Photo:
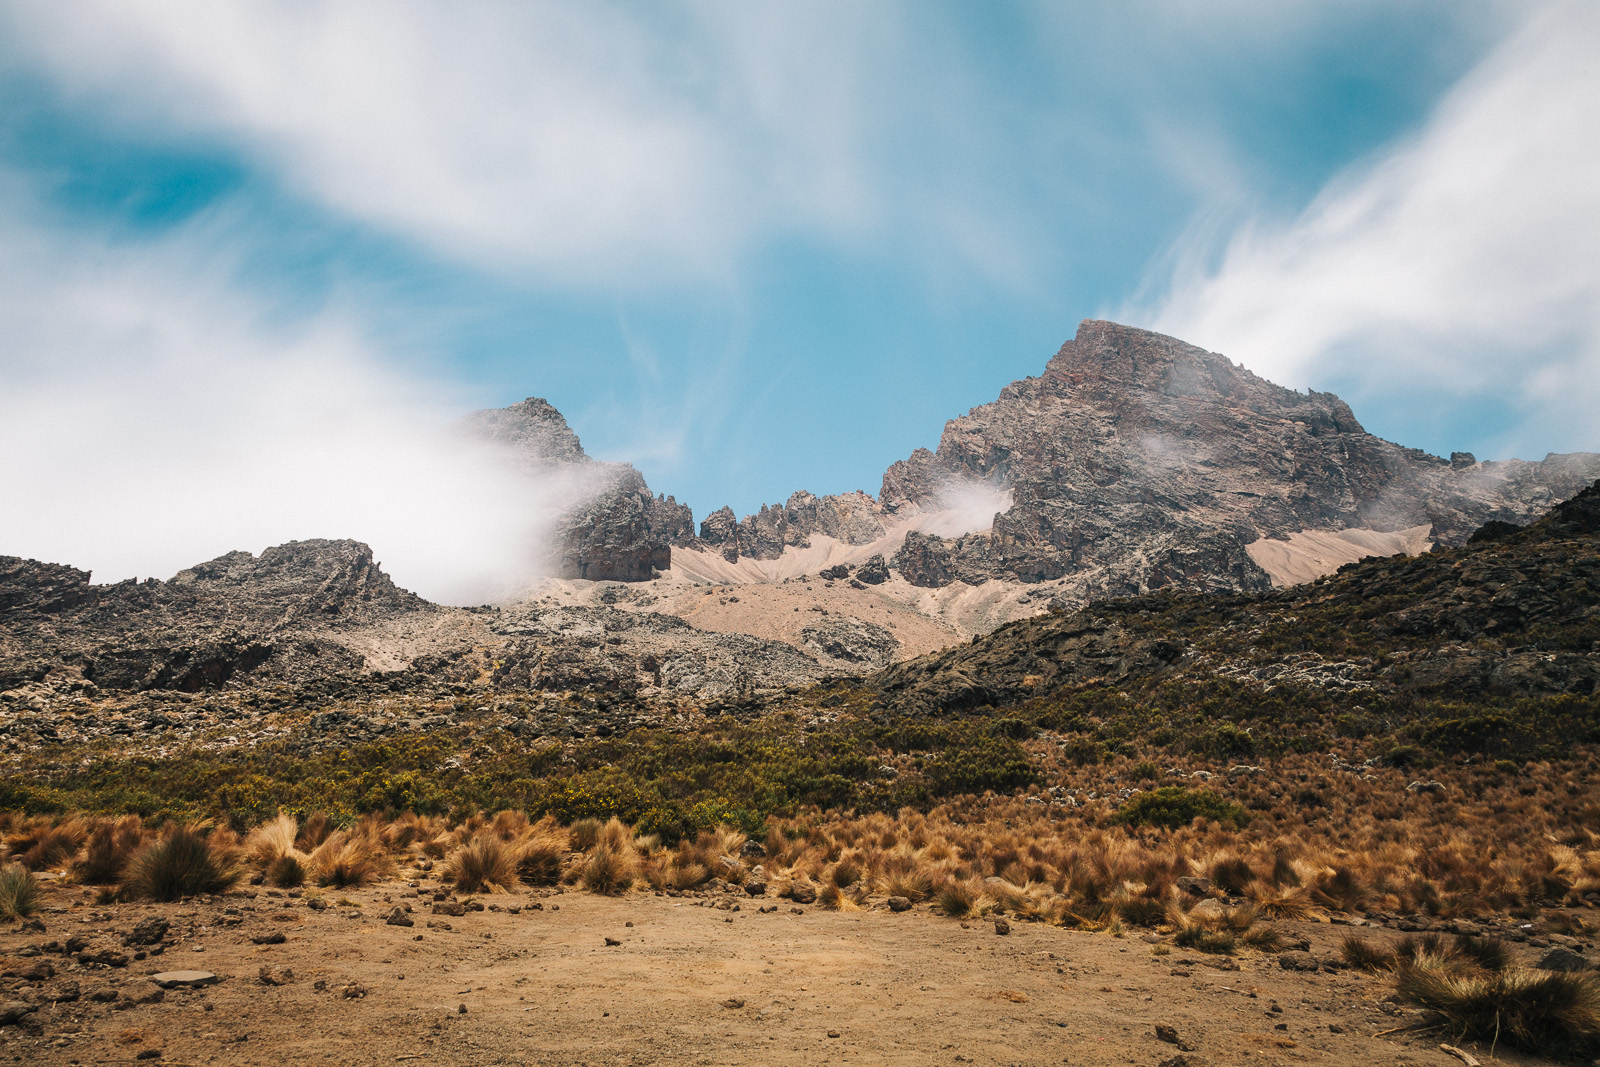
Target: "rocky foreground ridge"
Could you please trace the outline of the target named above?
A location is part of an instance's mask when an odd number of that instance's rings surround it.
[[[1503,704],[1503,717],[1480,720],[1473,729],[1514,731],[1514,702],[1525,698],[1596,697],[1600,683],[1600,481],[1528,526],[1489,523],[1461,546],[1414,557],[1368,559],[1308,585],[1257,594],[1161,593],[1111,601],[1015,622],[971,643],[894,666],[867,680],[876,700],[887,708],[937,714],[1047,700],[1088,687],[1154,693],[1170,685],[1196,692],[1221,684],[1252,695],[1244,703],[1258,705],[1273,691],[1326,693],[1360,714],[1381,704],[1401,712],[1420,699]]]
[[[1464,545],[1414,557],[1370,559],[1308,585],[1254,594],[1163,591],[1025,619],[964,644],[877,671],[893,635],[858,619],[833,616],[812,629],[805,647],[696,629],[677,617],[605,607],[444,608],[397,589],[358,542],[300,542],[251,555],[236,552],[160,581],[92,586],[85,571],[0,557],[0,753],[14,761],[53,746],[122,744],[145,754],[277,745],[313,750],[444,730],[515,735],[519,743],[603,738],[642,726],[700,730],[709,716],[764,717],[816,731],[846,720],[874,725],[972,719],[989,732],[1048,727],[1072,760],[1130,743],[1237,758],[1340,737],[1414,737],[1430,750],[1512,754],[1547,751],[1557,739],[1600,742],[1600,482],[1531,525],[1487,524]]]

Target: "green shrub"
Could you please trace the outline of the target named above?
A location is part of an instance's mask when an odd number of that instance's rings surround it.
[[[1080,766],[1095,765],[1102,763],[1106,759],[1107,753],[1105,745],[1089,737],[1077,736],[1063,740],[1060,751],[1063,758]]]
[[[1162,787],[1135,795],[1119,812],[1116,819],[1127,825],[1147,825],[1174,828],[1186,826],[1196,818],[1203,817],[1217,821],[1245,825],[1249,820],[1242,806],[1206,790],[1192,790],[1181,787]]]
[[[1415,766],[1425,762],[1425,754],[1421,749],[1413,745],[1397,745],[1386,752],[1382,758],[1384,763],[1392,767],[1401,768]]]
[[[983,792],[987,790],[1006,792],[1036,783],[1038,776],[1024,750],[1013,740],[997,738],[980,738],[962,746],[949,749],[927,765],[924,774],[937,796],[945,796]]]
[[[1189,746],[1191,752],[1220,759],[1252,757],[1257,753],[1257,742],[1249,732],[1241,729],[1231,723],[1223,723],[1194,737]]]
[[[1006,738],[1017,741],[1030,739],[1036,735],[1037,731],[1033,725],[1019,718],[1011,717],[1004,717],[992,721],[991,730],[994,736]]]

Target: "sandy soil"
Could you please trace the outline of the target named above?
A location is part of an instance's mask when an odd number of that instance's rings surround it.
[[[0,1026],[0,1058],[30,1064],[132,1063],[315,1064],[435,1063],[462,1064],[1162,1064],[1303,1064],[1455,1064],[1429,1035],[1378,1034],[1417,1019],[1385,1003],[1384,980],[1352,972],[1310,974],[1283,970],[1269,954],[1207,957],[1175,950],[1164,956],[1134,933],[1124,938],[1017,923],[1002,937],[988,921],[948,919],[921,905],[902,915],[881,909],[842,913],[726,893],[676,898],[637,892],[618,898],[546,891],[479,898],[489,909],[447,919],[431,916],[432,888],[393,883],[365,890],[323,891],[326,911],[264,889],[173,905],[96,905],[75,886],[50,889],[41,931],[0,930],[0,970],[50,963],[58,974],[42,982],[8,979],[0,1000],[40,1004],[25,1026]],[[164,952],[120,967],[81,964],[53,951],[25,959],[18,950],[80,935],[98,949],[131,954],[120,936],[152,914],[172,922]],[[159,993],[151,974],[188,968],[214,972],[219,984]],[[1343,927],[1284,923],[1279,928],[1309,937],[1316,955],[1333,955]],[[396,905],[411,905],[414,927],[387,925],[383,918]],[[1156,1036],[1156,1026],[1171,1026],[1190,1053]],[[252,942],[280,929],[288,935],[280,945]],[[1500,1051],[1501,1063],[1538,1063]],[[76,985],[77,1001],[51,1003]]]
[[[1287,540],[1261,539],[1245,547],[1254,562],[1269,574],[1275,586],[1279,587],[1310,582],[1321,576],[1334,573],[1339,567],[1368,556],[1417,555],[1431,550],[1431,524],[1390,532],[1353,528],[1340,531],[1301,531],[1291,534]]]
[[[630,586],[574,580],[545,580],[532,589],[525,601],[574,606],[606,604],[622,609],[678,615],[700,629],[743,634],[791,643],[804,650],[801,631],[825,618],[822,611],[858,618],[890,628],[901,642],[900,659],[911,658],[993,630],[1007,622],[1044,612],[1053,588],[992,580],[975,587],[960,582],[938,589],[920,588],[900,578],[857,590],[848,580],[826,581],[814,574],[765,582],[750,580],[705,581],[689,579],[675,568],[659,580]]]

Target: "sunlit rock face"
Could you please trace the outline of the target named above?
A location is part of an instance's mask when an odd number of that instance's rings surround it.
[[[1221,356],[1160,334],[1089,319],[1047,364],[1042,375],[1008,385],[997,399],[947,423],[937,452],[919,450],[887,471],[878,503],[888,512],[946,508],[953,496],[985,489],[1008,492],[1012,503],[983,528],[961,536],[910,534],[890,564],[915,584],[932,586],[997,578],[1033,582],[1062,580],[1066,599],[1085,600],[1166,588],[1259,590],[1273,582],[1247,546],[1309,530],[1400,532],[1426,526],[1433,541],[1457,545],[1486,520],[1524,523],[1600,475],[1600,456],[1590,453],[1490,463],[1445,460],[1377,438],[1364,430],[1347,405],[1331,393],[1301,393],[1271,384]],[[1316,566],[1301,552],[1284,573]],[[1409,535],[1394,543],[1414,548],[1419,539]]]

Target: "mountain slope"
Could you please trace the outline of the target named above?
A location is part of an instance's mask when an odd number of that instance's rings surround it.
[[[969,644],[898,665],[871,678],[868,688],[885,708],[936,715],[981,707],[1098,707],[1104,719],[1143,715],[1141,701],[1182,710],[1193,728],[1220,717],[1249,722],[1263,737],[1283,731],[1286,719],[1316,720],[1324,733],[1345,717],[1351,730],[1415,718],[1451,723],[1458,740],[1505,740],[1536,729],[1541,715],[1571,713],[1574,741],[1600,732],[1600,487],[1599,481],[1528,527],[1495,526],[1466,545],[1419,556],[1367,560],[1308,585],[1256,595],[1205,595],[1173,592],[1102,602],[1083,609],[1015,622]],[[1518,717],[1509,709],[1529,699],[1547,703]]]

